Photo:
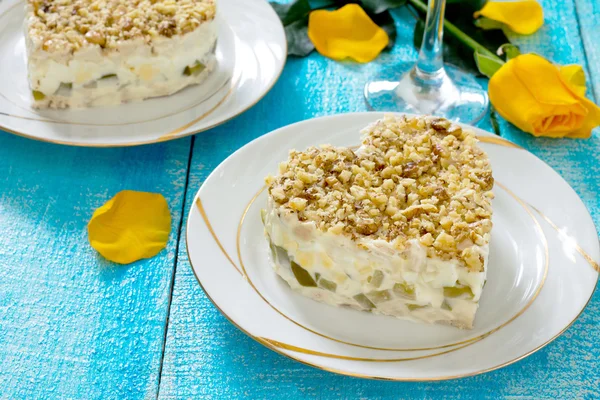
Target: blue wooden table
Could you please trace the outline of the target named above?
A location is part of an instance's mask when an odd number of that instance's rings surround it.
[[[412,43],[413,17],[405,11],[396,12],[399,38],[395,48],[370,64],[335,63],[316,54],[304,59],[289,59],[281,78],[270,93],[252,109],[224,125],[191,138],[135,148],[115,149],[70,148],[36,142],[0,132],[0,399],[82,398],[86,399],[207,398],[273,399],[278,398],[436,398],[440,396],[463,398],[600,398],[600,296],[598,292],[577,322],[557,340],[526,359],[497,371],[466,379],[432,383],[392,383],[343,377],[307,367],[269,351],[236,329],[214,308],[195,281],[185,250],[185,221],[194,195],[208,174],[226,157],[247,142],[278,127],[315,116],[366,110],[361,95],[364,82],[384,65],[417,59]],[[173,230],[167,249],[155,258],[120,267],[104,260],[88,246],[86,224],[95,209],[123,188],[164,193],[171,207]],[[543,1],[545,25],[535,36],[514,38],[524,52],[537,52],[560,64],[577,63],[586,66],[591,100],[600,101],[600,3],[596,0]],[[600,227],[600,135],[598,129],[589,140],[557,140],[533,138],[501,120],[501,135],[525,147],[555,168],[577,190]],[[489,117],[479,125],[490,130]]]

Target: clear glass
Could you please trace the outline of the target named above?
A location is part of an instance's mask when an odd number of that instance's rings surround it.
[[[364,94],[368,107],[372,110],[401,112],[441,116],[454,121],[475,125],[485,114],[488,107],[488,99],[486,91],[472,75],[443,63],[442,47],[444,15],[446,0],[429,0],[423,40],[417,62],[403,64],[382,71],[376,80],[369,82],[365,85]]]

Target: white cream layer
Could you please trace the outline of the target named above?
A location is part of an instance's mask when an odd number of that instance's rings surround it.
[[[313,278],[317,275],[336,284],[335,292],[317,287],[307,287],[300,285],[295,277],[285,256],[276,257],[274,270],[295,290],[308,297],[335,306],[347,305],[354,308],[365,309],[353,297],[359,294],[367,295],[375,291],[385,291],[390,299],[378,302],[372,312],[424,322],[443,322],[463,328],[471,328],[485,281],[489,246],[478,247],[484,261],[484,272],[471,272],[457,260],[444,260],[427,257],[426,249],[416,240],[412,240],[406,249],[400,252],[385,240],[360,239],[354,242],[348,237],[318,230],[313,222],[300,222],[295,214],[281,214],[270,197],[264,218],[265,231],[271,242],[285,251],[290,258],[311,274]],[[468,286],[474,295],[471,299],[469,295],[450,297],[444,296],[444,287]],[[403,296],[394,291],[394,284],[403,283],[414,288],[414,296]],[[376,269],[383,273],[383,280],[374,288],[370,281]]]
[[[41,50],[32,52],[33,44],[27,39],[29,76],[31,88],[44,94],[47,98],[40,102],[43,107],[54,97],[54,101],[62,104],[51,105],[56,108],[119,104],[123,102],[141,100],[145,98],[172,94],[191,84],[200,83],[214,67],[215,59],[213,54],[217,36],[217,26],[215,21],[207,21],[185,36],[159,37],[149,45],[140,40],[126,42],[116,50],[104,51],[96,46],[80,50],[71,55],[53,55]],[[201,62],[207,67],[201,74],[189,76],[183,74],[185,67],[194,65],[197,61]],[[66,91],[63,84],[71,84],[71,89]],[[117,76],[107,79],[100,78],[113,74]]]

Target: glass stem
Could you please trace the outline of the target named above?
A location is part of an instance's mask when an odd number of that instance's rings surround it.
[[[445,10],[446,0],[429,0],[423,38],[417,63],[415,69],[418,76],[423,79],[435,79],[443,70],[443,52],[442,54],[443,38],[444,14]]]

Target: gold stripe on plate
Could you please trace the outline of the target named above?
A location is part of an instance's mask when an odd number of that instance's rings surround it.
[[[233,91],[234,88],[237,83],[234,83],[230,88],[223,98],[214,106],[202,115],[180,127],[173,130],[161,136],[159,140],[164,141],[162,140],[167,140],[177,135],[182,132],[186,129],[194,125],[211,114],[227,100]]]
[[[226,251],[216,235],[210,222],[208,218],[202,203],[200,197],[198,196],[195,203],[197,208],[201,215],[210,233],[217,244],[221,251],[229,261],[234,268],[240,275],[245,276],[230,257]]]
[[[502,138],[498,136],[477,135],[477,138],[480,142],[494,144],[506,147],[516,148],[519,149],[523,149],[522,147],[514,143]]]
[[[440,355],[447,354],[464,348],[474,343],[467,343],[461,346],[440,352],[415,357],[395,358],[371,358],[337,355],[303,348],[266,338],[260,336],[259,340],[270,344],[281,349],[309,355],[319,356],[322,357],[339,359],[349,361],[376,362],[380,362],[384,363],[391,362],[395,362],[412,361],[435,357]],[[476,340],[479,341],[484,338]]]
[[[225,80],[223,84],[207,97],[199,101],[180,110],[174,111],[169,114],[141,121],[137,121],[125,123],[111,124],[106,124],[84,123],[74,122],[57,119],[46,119],[29,117],[1,112],[0,115],[26,120],[40,122],[67,125],[93,127],[120,127],[124,126],[148,123],[163,119],[182,113],[200,105],[212,98],[224,88],[230,84],[232,84],[232,79],[230,78]],[[3,94],[0,91],[0,96],[17,107],[27,112],[31,112],[31,111],[15,103]],[[157,97],[153,98],[149,98],[143,101],[156,99]],[[226,92],[225,97],[229,94]],[[164,98],[165,96],[160,96]]]
[[[531,206],[549,225],[558,232],[559,236],[569,240],[578,253],[585,259],[596,272],[600,273],[600,266],[573,238],[566,235],[563,230],[556,225],[552,220],[541,211],[535,207]]]
[[[526,204],[511,191],[499,182],[495,182],[523,207],[540,231],[544,240],[545,258],[544,273],[541,282],[532,298],[524,307],[511,318],[504,323],[495,328],[476,337],[453,343],[439,346],[419,348],[386,348],[382,347],[368,346],[337,339],[314,330],[289,317],[267,300],[254,284],[246,270],[241,253],[241,248],[240,244],[241,236],[241,230],[246,216],[250,208],[259,196],[266,188],[264,185],[252,198],[245,209],[238,225],[236,241],[237,253],[243,274],[250,285],[257,294],[276,312],[291,322],[309,332],[327,339],[340,343],[356,347],[374,350],[385,351],[397,351],[402,352],[417,351],[434,350],[452,347],[464,344],[473,344],[480,340],[501,329],[513,321],[525,312],[535,300],[543,287],[548,273],[549,261],[549,256],[548,241],[540,224]],[[336,357],[333,354],[329,357]]]

